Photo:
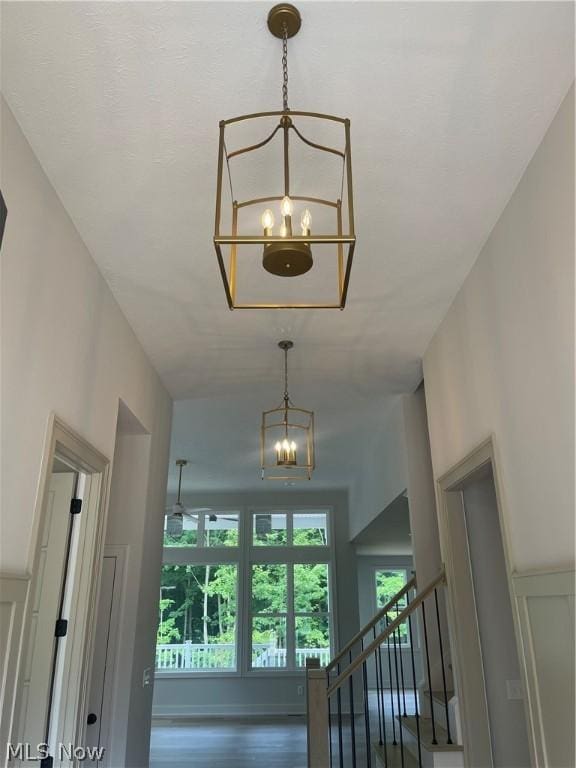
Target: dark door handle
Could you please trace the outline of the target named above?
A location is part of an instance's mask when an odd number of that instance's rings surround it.
[[[94,713],[89,713],[87,719],[87,725],[91,725],[97,722],[97,715]]]

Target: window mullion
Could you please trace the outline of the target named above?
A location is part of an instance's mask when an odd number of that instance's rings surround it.
[[[198,516],[197,541],[197,547],[205,547],[205,513],[199,511]]]
[[[295,624],[294,601],[294,565],[290,562],[287,566],[287,629],[286,633],[287,653],[287,669],[296,669],[295,636]]]
[[[241,674],[247,673],[251,668],[252,640],[252,618],[251,609],[252,591],[251,568],[251,541],[252,531],[251,526],[252,516],[245,507],[242,511],[240,549],[241,581],[239,585],[241,592],[241,598],[239,602],[241,609],[239,640],[240,644]]]

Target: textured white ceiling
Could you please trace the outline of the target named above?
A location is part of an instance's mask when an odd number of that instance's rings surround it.
[[[344,312],[230,312],[226,306],[212,245],[218,120],[247,112],[280,107],[280,43],[265,30],[268,3],[248,2],[4,2],[2,9],[2,89],[28,139],[144,347],[174,398],[205,398],[189,406],[193,417],[210,401],[217,431],[225,428],[215,399],[236,404],[227,426],[240,433],[249,413],[257,425],[259,409],[278,400],[280,358],[275,341],[288,335],[298,343],[293,355],[294,387],[311,399],[299,403],[333,415],[342,410],[366,412],[369,399],[412,389],[419,381],[421,356],[542,137],[573,78],[573,3],[534,2],[486,3],[302,2],[303,30],[290,44],[290,106],[351,117],[358,242],[347,308]],[[207,459],[215,472],[232,457],[223,444]],[[257,475],[247,459],[238,473],[248,485]],[[347,484],[340,471],[326,469],[326,484]],[[202,434],[190,435],[190,453]],[[336,426],[323,421],[328,433]]]

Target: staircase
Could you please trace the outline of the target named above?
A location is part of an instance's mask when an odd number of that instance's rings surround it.
[[[450,687],[451,669],[443,607],[445,576],[444,571],[419,592],[414,577],[354,636],[325,668],[320,668],[318,660],[311,659],[307,661],[308,768],[463,768],[463,746],[457,740],[456,714],[457,702]],[[422,660],[422,675],[417,673],[415,642],[419,647]],[[370,672],[375,681],[375,689],[368,686]]]

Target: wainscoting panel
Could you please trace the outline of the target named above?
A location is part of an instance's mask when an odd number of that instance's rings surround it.
[[[0,575],[0,745],[6,745],[10,739],[14,714],[15,694],[15,689],[24,612],[29,586],[29,578],[25,577],[4,576]],[[0,755],[0,764],[3,765],[7,755]]]
[[[574,702],[575,604],[575,571],[517,574],[512,577],[520,622],[522,649],[527,676],[528,705],[531,711],[535,730],[533,737],[538,768],[567,768],[573,765],[575,750],[574,724],[575,720]]]

